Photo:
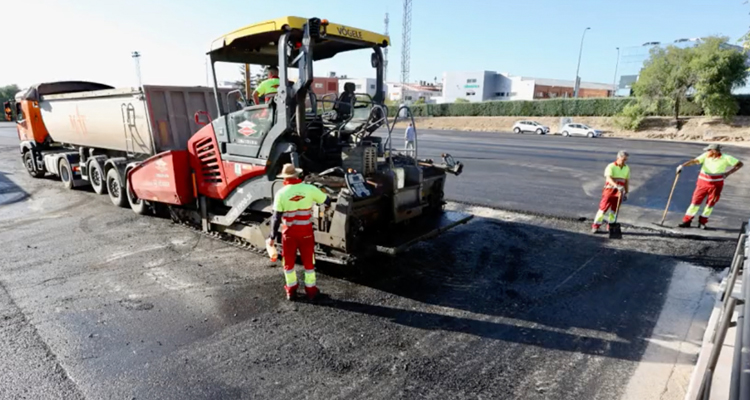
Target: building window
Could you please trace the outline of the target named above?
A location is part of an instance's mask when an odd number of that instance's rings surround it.
[[[474,96],[475,94],[475,92],[466,92],[466,96]]]
[[[362,89],[362,85],[361,84],[357,84],[359,85],[356,85],[356,90],[360,90]]]
[[[410,100],[408,101],[412,100],[412,96],[405,96],[405,100]]]
[[[477,79],[467,79],[466,82],[468,84],[472,83],[476,83],[477,81]]]
[[[506,96],[506,92],[496,92],[495,95],[497,97],[504,97]]]
[[[314,88],[318,89],[322,89],[323,87],[323,83],[315,83],[314,86]]]
[[[375,89],[375,85],[373,84],[371,84],[370,87],[370,89]]]
[[[558,94],[556,93],[550,93],[549,96],[551,98],[556,98]]]
[[[544,93],[542,92],[537,92],[537,97],[540,97],[538,98],[544,97]]]

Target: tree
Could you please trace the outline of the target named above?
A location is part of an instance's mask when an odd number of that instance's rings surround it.
[[[705,114],[713,116],[720,116],[726,120],[730,120],[740,110],[736,100],[732,94],[732,90],[743,86],[747,83],[748,72],[745,52],[727,45],[728,37],[711,37],[704,40],[700,45],[695,47],[691,68],[695,71],[697,78],[695,85],[695,96],[694,101],[703,108]]]
[[[15,84],[10,84],[12,85],[8,85],[0,87],[0,100],[4,101],[13,98],[20,90],[20,88]]]
[[[679,120],[680,106],[682,102],[686,101],[688,93],[692,90],[698,79],[696,72],[691,65],[695,52],[693,48],[679,48],[675,46],[669,46],[665,48],[657,47],[651,50],[650,58],[646,62],[633,88],[635,95],[644,110],[655,112],[659,98],[664,98],[669,101],[674,113],[675,120]]]

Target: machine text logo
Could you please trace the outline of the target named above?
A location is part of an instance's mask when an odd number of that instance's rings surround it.
[[[347,28],[342,26],[337,28],[338,32],[339,35],[357,39],[363,39],[363,36],[361,31],[356,30]]]

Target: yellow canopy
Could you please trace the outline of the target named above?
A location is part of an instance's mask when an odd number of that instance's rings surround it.
[[[278,37],[285,32],[289,32],[292,40],[301,40],[304,27],[309,19],[298,17],[284,17],[276,19],[249,25],[229,33],[213,41],[209,53],[215,61],[221,61],[257,64],[276,65],[278,58]],[[322,40],[312,44],[314,60],[318,60],[330,58],[341,52],[374,47],[376,46],[385,47],[391,43],[388,36],[348,26],[332,23],[328,23],[320,29],[325,33]]]

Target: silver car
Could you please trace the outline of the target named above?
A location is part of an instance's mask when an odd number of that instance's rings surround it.
[[[550,128],[543,125],[537,122],[525,120],[516,122],[513,126],[513,132],[517,134],[528,132],[532,132],[540,135],[550,133]]]
[[[561,134],[566,137],[575,136],[583,136],[593,138],[601,137],[602,131],[595,129],[583,124],[572,123],[568,123],[563,126]]]

